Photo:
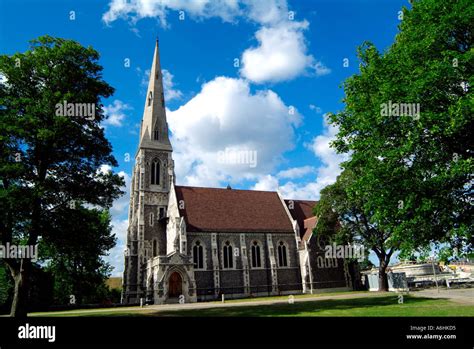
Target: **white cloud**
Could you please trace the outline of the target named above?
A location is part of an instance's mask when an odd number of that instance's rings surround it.
[[[124,265],[124,251],[126,247],[126,238],[128,226],[128,219],[122,219],[124,220],[117,219],[113,219],[111,223],[112,225],[112,233],[117,237],[117,241],[116,246],[109,251],[109,255],[104,258],[104,260],[111,264],[114,268],[112,272],[112,276],[119,277],[123,277]]]
[[[259,46],[246,49],[242,56],[242,67],[240,71],[241,75],[255,83],[276,82],[289,80],[306,73],[318,76],[327,74],[331,71],[322,63],[316,60],[312,55],[307,53],[307,47],[304,36],[304,32],[310,24],[305,20],[301,21],[290,19],[287,0],[145,0],[110,0],[109,9],[102,17],[104,22],[109,24],[116,20],[121,19],[129,20],[133,24],[144,18],[158,18],[162,26],[167,27],[167,16],[170,11],[184,11],[186,16],[198,20],[213,18],[219,18],[225,22],[236,22],[240,17],[263,26],[255,34]]]
[[[329,73],[329,69],[325,67],[322,63],[316,61],[312,55],[308,55],[304,36],[304,32],[309,26],[308,21],[298,22],[285,21],[270,27],[264,27],[257,31],[255,36],[259,44],[257,47],[246,49],[242,56],[242,67],[240,71],[242,76],[256,83],[277,82],[292,79],[308,71],[309,72],[316,75],[323,75]]]
[[[350,157],[346,154],[337,154],[335,150],[330,147],[330,143],[334,140],[338,130],[328,123],[326,114],[325,114],[323,134],[314,137],[311,143],[306,147],[313,152],[316,157],[320,160],[321,164],[317,169],[307,166],[299,168],[294,168],[279,172],[276,176],[264,175],[259,178],[253,189],[270,190],[279,190],[284,198],[293,199],[310,199],[315,200],[319,199],[320,191],[326,186],[334,183],[337,177],[341,172],[340,164]],[[314,181],[310,182],[303,182],[303,183],[291,181],[283,182],[284,179],[293,177],[294,180],[300,175],[304,175],[315,171],[316,177]]]
[[[128,211],[129,199],[130,201],[131,177],[125,172],[120,170],[117,174],[124,179],[125,185],[121,189],[124,193],[120,198],[116,199],[113,203],[113,205],[110,210],[111,214],[115,216],[126,215]],[[105,174],[112,171],[112,166],[105,164],[100,166],[99,172]]]
[[[292,168],[285,170],[279,172],[277,176],[279,178],[299,178],[304,176],[315,171],[314,167],[310,166],[304,166],[302,167]]]
[[[319,200],[319,194],[320,190],[324,188],[318,181],[314,182],[307,183],[302,185],[298,183],[295,183],[290,181],[279,187],[279,191],[285,199],[310,200]]]
[[[260,178],[255,185],[251,188],[252,190],[271,191],[277,191],[279,186],[279,184],[278,179],[271,175],[265,175]]]
[[[337,133],[338,133],[338,129],[328,123],[327,114],[324,114],[324,122],[325,130],[322,135],[315,137],[307,147],[319,158],[322,164],[317,170],[318,183],[324,184],[324,186],[334,183],[341,170],[339,166],[341,162],[348,160],[348,154],[338,154],[329,144],[334,140]]]
[[[100,166],[99,171],[99,172],[103,174],[107,174],[107,173],[112,171],[112,167],[110,165],[104,164]]]
[[[284,152],[293,148],[294,128],[300,121],[301,117],[297,111],[293,114],[289,113],[289,107],[285,105],[278,95],[270,90],[262,90],[252,94],[247,81],[225,77],[218,77],[204,84],[201,91],[195,97],[175,111],[167,111],[168,120],[171,131],[177,179],[181,184],[219,186],[221,182],[238,182],[244,179],[253,179],[270,172],[280,161]],[[223,152],[226,148],[235,151],[255,151],[257,155],[257,164],[253,168],[247,164],[230,164],[219,161],[219,152]]]
[[[122,196],[114,201],[110,211],[112,218],[112,231],[117,237],[117,245],[109,251],[109,255],[105,256],[104,260],[110,263],[114,268],[112,272],[112,276],[122,276],[124,265],[124,250],[126,246],[126,237],[128,225],[128,219],[123,218],[127,216],[128,212],[130,198],[131,180],[130,176],[123,171],[117,173],[125,180],[125,186],[121,188],[124,193]],[[99,172],[104,173],[112,171],[112,166],[105,164],[99,168]]]
[[[259,178],[255,185],[251,187],[252,190],[275,191],[279,191],[283,198],[288,199],[315,200],[319,197],[319,190],[323,188],[321,188],[314,182],[302,184],[289,181],[283,184],[279,179],[278,176],[264,175]]]
[[[309,108],[314,111],[318,114],[322,113],[322,109],[319,107],[313,104],[311,104],[310,103]]]
[[[123,217],[127,217],[130,199],[131,177],[123,171],[117,173],[125,180],[125,186],[121,188],[124,193],[121,197],[115,200],[110,210],[112,217],[112,232],[116,235],[117,239],[116,246],[109,251],[109,255],[103,258],[113,266],[112,276],[122,276],[124,265],[124,250],[126,246],[126,237],[128,225],[128,219]],[[111,171],[112,167],[108,165],[102,165],[100,168],[100,172],[105,173]]]
[[[131,107],[119,100],[114,100],[113,103],[103,107],[104,113],[106,117],[102,124],[105,126],[110,126],[121,127],[122,123],[126,116],[124,111],[132,109]]]
[[[321,76],[329,74],[332,71],[321,62],[317,61],[313,61],[311,65],[309,67],[316,75],[317,76]]]
[[[257,1],[253,0],[246,0],[242,1],[247,5],[247,14],[248,18],[254,21],[263,25],[273,24],[281,21],[288,17],[288,6],[286,0],[261,0]]]
[[[127,214],[128,210],[129,202],[130,200],[131,178],[128,174],[123,171],[121,171],[117,174],[120,176],[124,179],[125,183],[125,187],[120,188],[124,193],[121,197],[115,200],[112,207],[110,211],[112,215],[116,216],[125,215]]]
[[[175,84],[173,80],[174,79],[174,75],[170,73],[167,69],[162,69],[163,85],[165,100],[168,101],[175,99],[181,99],[183,95],[179,89],[175,88]],[[150,74],[151,70],[149,69],[145,70],[142,74],[142,70],[139,68],[137,68],[137,73],[141,76],[141,80],[140,85],[145,92],[148,87]]]
[[[175,99],[180,99],[182,96],[182,92],[179,90],[174,88],[174,84],[173,79],[174,77],[168,70],[164,69],[162,70],[163,80],[163,84],[165,100],[168,101]]]
[[[109,8],[107,12],[103,14],[102,19],[107,25],[118,19],[122,19],[129,20],[133,23],[144,18],[159,18],[160,22],[162,26],[167,26],[166,18],[169,11],[184,11],[187,16],[197,19],[216,17],[220,18],[225,22],[233,22],[241,13],[240,5],[238,0],[128,0],[111,0],[109,4]]]
[[[136,70],[139,76],[141,76],[141,78],[140,87],[143,89],[144,93],[145,93],[148,87],[149,82],[149,78],[151,70],[150,69],[146,69],[142,74],[142,72],[141,68],[137,67]]]
[[[103,14],[102,19],[107,25],[119,19],[124,19],[135,23],[139,20],[146,18],[158,18],[162,26],[167,26],[167,17],[170,11],[184,11],[185,15],[197,20],[207,19],[214,17],[219,18],[225,22],[235,22],[239,17],[243,17],[249,20],[263,25],[275,23],[281,20],[288,17],[288,9],[287,0],[111,0],[109,3],[109,8],[107,12]]]

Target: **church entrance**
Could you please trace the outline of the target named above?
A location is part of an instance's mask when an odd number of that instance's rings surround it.
[[[181,275],[177,272],[173,272],[170,277],[169,280],[169,288],[168,297],[171,298],[175,298],[179,297],[182,293],[182,280]]]

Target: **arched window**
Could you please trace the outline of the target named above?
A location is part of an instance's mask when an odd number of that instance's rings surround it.
[[[151,106],[152,101],[153,97],[153,95],[152,91],[150,91],[148,97],[148,106]]]
[[[156,126],[154,130],[153,137],[153,139],[158,141],[159,139],[159,130],[157,126]]]
[[[203,269],[204,267],[203,247],[200,242],[201,241],[198,241],[194,244],[193,249],[193,258],[194,268],[197,269]]]
[[[151,164],[151,184],[154,185],[159,185],[160,183],[160,165],[159,160],[156,160],[155,158]]]
[[[165,105],[164,94],[162,93],[161,94],[161,98],[162,106],[164,109]]]
[[[280,267],[286,267],[288,266],[287,257],[287,248],[285,244],[281,241],[280,240],[278,247],[278,262]]]
[[[233,252],[232,247],[229,241],[227,241],[224,246],[223,251],[223,268],[225,269],[229,269],[233,268]]]
[[[158,254],[158,250],[157,241],[155,238],[153,241],[153,247],[152,245],[153,252],[152,250],[153,254],[153,257],[156,257]]]
[[[252,243],[251,250],[251,262],[252,268],[259,268],[261,267],[260,246],[257,241],[255,241]]]

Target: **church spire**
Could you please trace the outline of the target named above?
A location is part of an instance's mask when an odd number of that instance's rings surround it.
[[[171,145],[169,140],[164,97],[163,82],[160,60],[159,45],[158,38],[156,42],[152,66],[150,71],[149,82],[146,96],[145,105],[141,127],[140,136],[140,147],[156,149],[171,150]]]

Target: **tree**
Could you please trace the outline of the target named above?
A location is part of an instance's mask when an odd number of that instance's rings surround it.
[[[431,243],[461,245],[467,252],[472,249],[473,217],[473,182],[474,108],[471,87],[473,83],[474,51],[473,47],[474,5],[470,0],[448,1],[423,0],[414,2],[411,11],[404,8],[400,31],[391,47],[383,55],[370,43],[365,43],[359,48],[360,72],[344,82],[345,110],[330,116],[330,123],[340,129],[333,145],[339,152],[351,152],[351,159],[343,165],[346,170],[357,171],[357,175],[346,190],[363,199],[362,211],[372,225],[385,234],[390,243],[408,254],[417,249],[425,249]]]
[[[393,254],[399,247],[400,243],[391,237],[390,232],[385,231],[379,227],[374,216],[374,212],[365,208],[367,203],[363,196],[351,189],[359,174],[359,173],[346,169],[338,177],[335,183],[324,188],[321,192],[319,201],[315,208],[315,214],[318,218],[318,222],[314,230],[316,236],[332,240],[338,244],[358,244],[364,246],[366,249],[374,251],[379,260],[379,291],[388,291],[388,280],[386,272],[390,259]]]
[[[111,266],[101,258],[116,244],[116,238],[112,233],[110,222],[110,214],[106,211],[100,211],[96,209],[88,209],[81,207],[71,210],[68,206],[61,209],[69,212],[62,213],[51,229],[49,236],[42,240],[42,259],[47,269],[53,276],[56,302],[60,304],[72,304],[95,303],[102,300],[100,292],[106,279],[110,276]],[[68,231],[68,234],[63,234],[62,231]]]
[[[0,260],[0,315],[6,312],[8,308],[6,307],[10,304],[13,285],[10,274],[6,266],[2,260]]]
[[[48,241],[53,227],[69,213],[64,207],[73,208],[85,204],[106,208],[121,194],[122,178],[116,174],[100,171],[101,165],[118,166],[100,123],[104,119],[101,98],[108,97],[115,91],[102,78],[102,68],[98,63],[99,55],[92,47],[85,48],[75,41],[44,36],[30,42],[30,49],[24,53],[0,56],[0,72],[4,77],[0,85],[0,176],[1,180],[0,203],[0,239],[2,244],[10,244],[34,246],[42,240]],[[29,285],[32,265],[29,258],[4,259],[14,279],[14,296],[11,309],[11,316],[26,316]],[[66,104],[66,111],[57,106]],[[62,231],[66,236],[69,231]]]

